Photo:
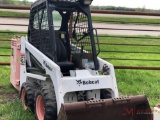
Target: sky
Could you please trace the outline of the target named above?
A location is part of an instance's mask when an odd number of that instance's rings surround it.
[[[148,9],[160,9],[160,0],[93,0],[92,5],[105,6],[118,6],[125,7],[136,8],[140,7],[138,8],[142,8],[144,7]],[[33,2],[37,0],[29,0],[27,1],[31,1]]]

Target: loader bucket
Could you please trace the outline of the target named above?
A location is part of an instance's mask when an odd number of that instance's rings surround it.
[[[81,102],[70,103],[62,104],[60,112],[58,118],[58,120],[152,120],[152,115],[151,110],[146,97],[144,96],[135,96],[133,97],[122,98],[112,99],[107,99],[95,101],[91,101]]]

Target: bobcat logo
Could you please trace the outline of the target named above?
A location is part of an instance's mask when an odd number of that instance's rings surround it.
[[[52,71],[52,67],[50,66],[49,65],[46,61],[43,61],[43,63],[47,69],[48,68],[51,72]]]
[[[77,81],[77,85],[79,85],[79,86],[83,83],[82,80],[75,80]]]
[[[76,80],[77,84],[77,85],[81,86],[79,85],[90,85],[99,84],[99,80],[94,81],[88,80],[89,81]]]

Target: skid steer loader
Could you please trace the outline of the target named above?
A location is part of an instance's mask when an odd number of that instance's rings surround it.
[[[100,52],[99,41],[98,42],[97,30],[93,28],[90,11],[90,5],[93,0],[37,0],[31,7],[29,24],[27,37],[17,38],[13,38],[11,46],[12,47],[11,66],[11,82],[16,89],[20,91],[20,95],[24,109],[30,108],[35,113],[37,120],[152,120],[152,115],[144,112],[144,111],[151,110],[146,97],[142,95],[122,98],[119,98],[114,69],[113,65],[98,57],[97,57]]]

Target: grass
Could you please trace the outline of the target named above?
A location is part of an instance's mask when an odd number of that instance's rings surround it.
[[[0,119],[3,120],[35,120],[35,118],[32,112],[28,110],[29,111],[24,111],[24,109],[22,107],[21,103],[19,99],[15,99],[9,102],[7,100],[5,104],[0,104]]]
[[[22,107],[21,103],[19,99],[19,92],[13,88],[13,87],[10,83],[10,66],[0,66],[0,120],[35,120],[35,118],[32,112],[29,111],[31,110],[24,111]],[[8,40],[15,36],[13,35],[20,36],[25,35],[23,34],[6,33],[4,34],[0,33],[0,38],[2,39],[6,39]],[[0,54],[6,54],[10,55],[11,53],[11,49],[0,49]],[[10,42],[2,41],[0,41],[0,47],[10,47]],[[0,62],[10,62],[10,57],[1,57],[0,55]]]
[[[106,23],[110,24],[108,23],[121,24],[135,24],[144,25],[148,24],[153,25],[160,25],[160,19],[156,19],[142,18],[130,18],[124,17],[126,18],[122,17],[102,17],[92,16],[93,23],[94,22],[102,22]]]
[[[159,103],[160,99],[160,88],[159,90],[160,76],[159,71],[152,71],[134,70],[116,70],[116,74],[117,82],[119,90],[119,92],[123,94],[125,96],[134,95],[138,95],[143,94],[147,96],[150,103],[151,107],[153,107]]]
[[[24,111],[22,107],[21,103],[19,99],[19,95],[18,91],[15,90],[12,86],[9,81],[10,77],[10,67],[8,66],[0,66],[0,74],[1,72],[0,77],[0,120],[35,120],[34,115],[28,110],[29,111]]]
[[[11,42],[6,40],[11,40],[11,38],[13,38],[15,36],[22,36],[26,34],[21,33],[23,34],[19,33],[20,34],[16,33],[17,34],[13,33],[10,32],[12,31],[0,31],[3,32],[9,32],[11,33],[0,33],[0,40],[4,40],[3,39],[7,41],[0,41],[0,55],[10,55],[11,53],[11,49],[6,49],[2,48],[5,47],[10,48],[11,44],[9,43]],[[3,62],[1,61],[6,62],[10,62],[10,57],[7,57],[3,58],[5,57],[0,57],[0,62]]]
[[[17,17],[28,18],[29,17],[29,13],[28,12],[24,13],[23,12],[19,12],[5,11],[0,11],[0,16],[4,16],[8,17],[6,16]]]
[[[160,40],[158,39],[152,39],[132,38],[114,38],[110,37],[102,38],[100,36],[100,41],[107,44],[107,43],[122,44],[130,44],[153,45],[160,45]],[[160,50],[159,46],[132,46],[126,45],[128,46],[122,45],[103,45],[102,43],[101,47],[101,51],[124,51],[137,52],[159,52]],[[105,58],[105,57],[110,58],[117,58],[136,59],[151,59],[160,60],[160,55],[158,54],[151,54],[133,53],[128,53],[110,52],[106,53],[102,52],[99,56]],[[123,65],[144,66],[157,66],[159,62],[160,61],[154,61],[150,62],[146,61],[147,62],[137,61],[122,61],[112,60],[111,62],[115,65]],[[154,38],[156,38],[155,36]],[[157,38],[159,38],[158,36]]]
[[[117,80],[118,88],[120,93],[125,96],[134,95],[145,94],[148,98],[151,106],[154,107],[160,100],[160,88],[159,90],[160,76],[159,71],[155,71],[135,70],[115,70]],[[33,120],[35,119],[33,114],[29,111],[24,111],[18,98],[18,93],[11,85],[9,81],[10,77],[10,67],[8,66],[0,66],[0,119],[3,120],[22,120],[20,119],[27,120]],[[100,42],[109,43],[120,43],[139,44],[155,44],[160,45],[160,41],[158,40],[146,39],[117,38],[108,37],[104,38],[100,38]],[[129,58],[156,59],[160,59],[160,55],[158,54],[140,54],[118,53],[100,53],[99,57],[125,58]],[[160,51],[160,47],[143,47],[123,46],[119,46],[101,45],[101,50],[107,50],[140,51],[148,51],[156,52]],[[110,62],[114,65],[118,65],[139,66],[160,66],[159,61],[155,62],[144,61],[129,61],[107,60]],[[10,39],[16,34],[10,33],[11,34],[5,33],[5,34],[0,33],[0,38],[3,39]],[[11,54],[11,50],[5,49],[0,49],[0,54]],[[0,62],[9,62],[11,58],[7,57],[0,57]],[[6,42],[2,41],[1,40],[0,47],[5,46],[9,47],[10,46],[10,42]],[[22,34],[17,35],[21,37]],[[151,37],[149,36],[144,36],[147,37]]]
[[[123,94],[124,96],[135,95],[144,94],[149,97],[148,98],[151,106],[153,107],[157,104],[159,103],[160,99],[160,88],[159,90],[160,76],[159,71],[145,70],[115,70],[116,74],[117,82],[119,90],[119,92]],[[107,37],[105,38],[100,38],[100,42],[106,43],[127,44],[137,44],[156,45],[160,45],[160,40],[158,39],[155,40],[151,39],[145,39],[137,38],[139,39],[131,38],[117,38]],[[160,50],[159,46],[150,47],[142,46],[125,46],[105,45],[101,45],[101,47],[100,47],[102,51],[106,50],[111,51],[130,51],[149,52],[159,52]],[[158,54],[148,54],[136,53],[138,54],[130,53],[121,53],[109,52],[107,53],[100,53],[99,57],[116,58],[127,58],[133,59],[131,58],[144,59],[151,59],[160,60],[160,55]],[[160,67],[159,61],[140,61],[130,60],[132,61],[126,60],[106,60],[112,63],[113,65],[118,66],[155,66],[155,67],[159,66]],[[150,36],[139,36],[142,37],[146,37],[150,38]],[[154,38],[158,38],[160,37],[156,37]]]

